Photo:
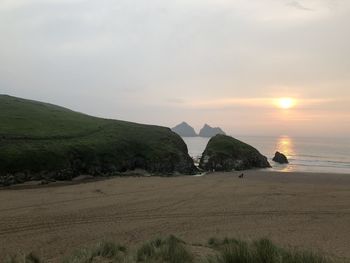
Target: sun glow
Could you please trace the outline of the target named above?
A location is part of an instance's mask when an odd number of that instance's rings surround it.
[[[278,108],[279,107],[283,109],[289,109],[295,106],[296,103],[294,99],[292,98],[279,98],[277,101]]]

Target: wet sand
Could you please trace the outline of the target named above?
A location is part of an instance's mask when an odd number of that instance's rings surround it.
[[[248,239],[267,237],[284,246],[318,250],[340,257],[350,258],[350,175],[263,172],[259,171],[250,171],[245,173],[244,179],[237,178],[240,173],[215,173],[200,177],[138,177],[114,178],[102,181],[52,187],[43,187],[32,189],[0,190],[0,261],[7,254],[35,251],[39,255],[51,262],[57,262],[61,256],[71,253],[75,248],[92,245],[101,240],[106,239],[125,243],[132,246],[157,236],[174,234],[191,243],[204,243],[211,237],[232,237]]]

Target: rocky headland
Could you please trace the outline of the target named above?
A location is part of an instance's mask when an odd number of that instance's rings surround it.
[[[8,185],[33,180],[70,180],[80,175],[107,176],[123,173],[129,170],[142,169],[152,174],[171,175],[178,173],[185,174],[194,174],[197,170],[188,152],[187,147],[181,137],[168,128],[93,117],[51,104],[17,98],[0,94],[0,185]]]

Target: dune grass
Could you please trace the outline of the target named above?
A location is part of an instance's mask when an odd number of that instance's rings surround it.
[[[226,238],[222,240],[211,238],[208,242],[209,246],[218,251],[215,255],[209,256],[202,262],[211,263],[330,263],[335,261],[319,253],[308,251],[287,250],[276,245],[268,239],[263,238],[252,242],[248,242],[236,239],[230,239]]]
[[[168,238],[164,239],[158,238],[144,244],[137,250],[136,255],[136,262],[155,263],[167,262],[168,263],[193,263],[193,256],[188,250],[185,246],[185,242],[173,236],[169,236]]]
[[[38,256],[33,253],[30,253],[26,255],[24,254],[11,256],[6,258],[5,263],[43,263],[43,262]]]
[[[117,263],[122,262],[127,262],[128,255],[127,254],[127,247],[113,243],[108,241],[98,243],[94,248],[85,248],[78,250],[68,257],[62,260],[63,263],[86,263],[98,261],[106,260]]]
[[[281,248],[268,239],[261,239],[250,242],[232,238],[219,239],[211,238],[207,244],[202,244],[213,251],[208,255],[204,255],[196,256],[191,252],[190,245],[175,236],[171,236],[164,238],[157,238],[144,243],[136,249],[129,249],[125,246],[107,241],[101,242],[92,247],[79,249],[69,256],[62,259],[61,263],[340,263],[344,261],[335,260],[325,256],[320,253]],[[30,253],[31,254],[9,257],[5,263],[45,263],[46,261],[42,260],[34,254]]]

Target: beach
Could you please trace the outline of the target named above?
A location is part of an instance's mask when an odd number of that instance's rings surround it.
[[[298,173],[266,172],[253,170],[244,172],[244,178],[237,178],[241,172],[215,173],[199,176],[157,177],[117,177],[98,181],[53,187],[45,186],[36,188],[0,189],[0,261],[7,255],[16,253],[33,251],[50,262],[58,262],[62,257],[81,247],[90,246],[102,240],[112,240],[134,246],[155,237],[173,234],[192,244],[206,243],[210,237],[233,237],[247,239],[266,237],[285,247],[318,250],[337,257],[350,258],[350,174]]]

